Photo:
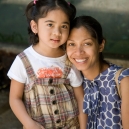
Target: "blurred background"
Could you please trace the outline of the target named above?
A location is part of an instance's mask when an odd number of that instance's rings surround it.
[[[106,48],[105,48],[104,52],[106,56],[110,56],[113,58],[124,58],[129,59],[129,0],[79,0],[67,0],[75,5],[77,9],[77,16],[82,15],[88,15],[92,16],[98,20],[101,24],[103,28],[104,32],[104,35],[107,40]],[[26,19],[24,13],[26,5],[31,0],[0,0],[0,42],[4,43],[5,44],[14,44],[17,46],[21,45],[24,46],[28,45],[27,24]]]
[[[28,46],[29,46],[27,30],[27,24],[26,19],[24,14],[26,5],[31,1],[29,0],[0,0],[0,129],[19,129],[21,128],[21,124],[19,122],[13,114],[8,104],[8,98],[9,88],[10,82],[6,75],[9,68],[17,53],[21,52],[22,50]],[[66,0],[68,1],[75,5],[77,9],[77,16],[83,15],[87,15],[92,16],[98,20],[101,24],[103,28],[104,34],[105,37],[107,41],[106,46],[104,50],[104,54],[107,60],[108,60],[119,65],[121,65],[125,67],[129,67],[129,0]]]

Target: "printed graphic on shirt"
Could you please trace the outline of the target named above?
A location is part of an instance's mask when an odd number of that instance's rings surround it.
[[[47,68],[40,68],[37,72],[38,78],[61,78],[63,73],[61,69],[62,68],[51,66],[53,67]]]

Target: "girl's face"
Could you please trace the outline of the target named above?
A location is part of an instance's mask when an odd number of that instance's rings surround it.
[[[103,42],[100,46],[98,43],[96,39],[94,39],[88,31],[88,30],[83,27],[79,27],[81,28],[73,28],[69,36],[67,43],[67,54],[71,62],[75,65],[77,69],[83,72],[87,70],[93,69],[97,67],[98,67],[99,61],[99,53],[102,52],[104,46]]]
[[[33,32],[37,34],[38,34],[39,38],[39,43],[41,47],[42,45],[45,50],[51,50],[57,48],[66,42],[66,41],[68,37],[69,32],[69,28],[70,24],[68,16],[61,10],[59,9],[55,10],[53,10],[48,12],[46,16],[47,17],[41,18],[39,19],[37,24],[36,22],[32,20],[31,23],[31,27]]]

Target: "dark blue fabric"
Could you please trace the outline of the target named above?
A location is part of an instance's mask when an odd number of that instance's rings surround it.
[[[116,84],[114,78],[114,76],[117,70],[121,68],[120,67],[116,65],[112,64],[110,64],[110,67],[106,70],[100,74],[92,81],[88,80],[89,79],[84,78],[83,86],[85,94],[84,97],[83,109],[84,113],[88,114],[88,122],[87,129],[122,129],[121,114],[120,108],[121,102],[121,100],[118,94],[117,93]],[[120,75],[118,79],[120,84],[120,82],[124,77],[129,76],[129,69],[125,69]]]

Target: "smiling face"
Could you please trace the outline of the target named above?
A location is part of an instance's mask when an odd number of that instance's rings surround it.
[[[36,34],[38,34],[39,39],[39,43],[38,44],[44,49],[49,51],[53,49],[58,49],[59,47],[60,46],[65,43],[68,37],[69,31],[69,27],[70,25],[68,16],[60,9],[56,9],[56,10],[49,11],[46,16],[47,17],[41,18],[39,19],[37,24],[36,22],[32,20],[31,23],[31,27],[32,31]]]
[[[72,29],[67,42],[67,54],[69,58],[70,61],[75,65],[77,69],[83,72],[87,71],[88,70],[95,69],[99,67],[99,53],[103,50],[104,46],[104,44],[99,45],[96,39],[91,36],[91,35],[86,28],[82,27],[78,27],[80,28],[74,28]]]

